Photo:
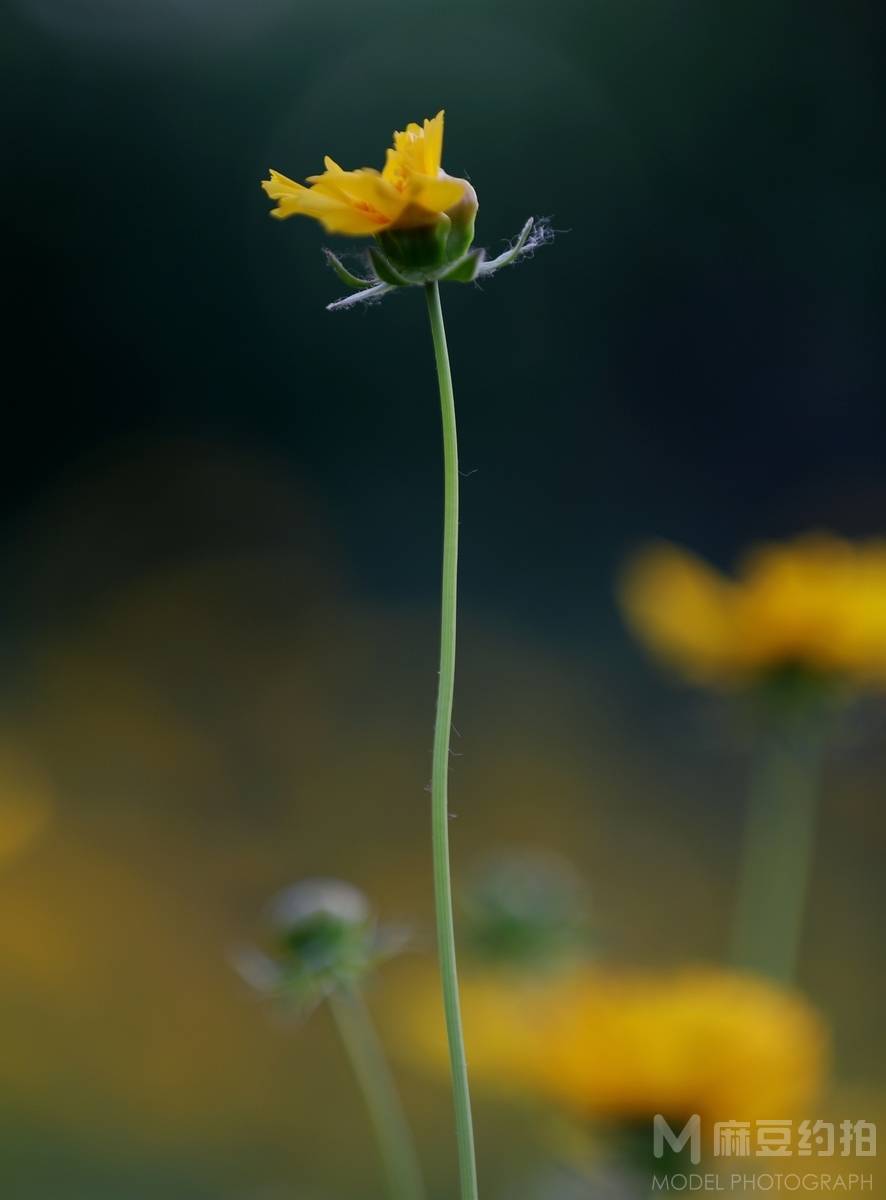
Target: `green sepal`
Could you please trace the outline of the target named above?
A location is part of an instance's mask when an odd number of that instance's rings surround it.
[[[447,236],[446,249],[446,259],[453,263],[463,258],[470,249],[474,240],[477,209],[475,202],[473,205],[461,204],[450,214],[451,228]]]
[[[451,222],[445,214],[440,214],[433,224],[395,230],[387,230],[377,235],[377,241],[393,268],[407,276],[414,274],[423,274],[440,269],[448,262],[447,243],[451,228]]]
[[[328,264],[341,281],[351,289],[365,289],[373,286],[377,281],[370,279],[365,279],[350,272],[336,255],[329,248],[324,248],[323,252]]]
[[[379,280],[391,286],[408,286],[411,281],[398,271],[385,254],[375,246],[369,246],[368,253],[372,266]]]
[[[440,276],[440,281],[468,283],[474,281],[479,273],[485,258],[485,251],[481,248],[470,251],[466,254],[450,268]]]
[[[529,218],[523,227],[514,245],[495,258],[487,262],[483,266],[482,274],[489,274],[516,261],[526,248],[536,223],[535,218]],[[548,229],[545,223],[538,227],[544,232]]]
[[[371,303],[381,299],[395,289],[391,286],[383,282],[379,282],[370,287],[354,290],[347,295],[326,305],[326,310],[332,312],[352,308],[362,304]]]

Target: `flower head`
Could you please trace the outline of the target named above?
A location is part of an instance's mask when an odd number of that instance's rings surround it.
[[[404,931],[391,927],[379,927],[362,892],[344,881],[322,878],[304,880],[284,890],[269,904],[267,923],[270,936],[270,953],[257,947],[243,948],[235,954],[234,965],[244,980],[259,991],[287,999],[303,1012],[308,1012],[333,991],[358,983],[379,962],[402,949],[405,942]]]
[[[555,854],[528,849],[503,851],[489,858],[477,868],[459,896],[465,945],[476,961],[510,970],[557,969],[589,952],[591,945],[590,903],[584,884],[568,861]]]
[[[344,170],[328,155],[324,161],[326,169],[322,174],[307,177],[310,187],[306,187],[273,170],[262,186],[269,197],[278,202],[271,215],[282,219],[295,215],[304,215],[319,220],[330,233],[357,236],[375,235],[389,229],[403,229],[435,224],[440,214],[459,204],[472,189],[467,181],[452,179],[441,168],[444,116],[443,110],[421,125],[410,123],[405,131],[394,133],[394,147],[388,150],[385,166],[381,172],[370,168]]]
[[[813,533],[783,544],[760,545],[744,557],[735,578],[726,577],[684,549],[666,543],[641,551],[629,564],[622,578],[620,597],[626,620],[637,635],[652,651],[694,681],[729,686],[766,682],[789,670],[818,678],[886,686],[886,542],[852,543],[830,535]]]
[[[820,1017],[800,996],[756,977],[702,967],[662,973],[590,966],[540,982],[527,979],[523,985],[491,973],[466,977],[461,991],[467,1039],[474,1076],[488,1087],[546,1100],[566,1114],[613,1123],[642,1120],[657,1112],[685,1118],[696,1112],[708,1117],[765,1118],[772,1113],[789,1114],[813,1099],[823,1080],[828,1054],[828,1036]],[[445,1063],[428,987],[425,1003],[415,994],[406,1017],[406,1032],[416,1053],[442,1069]]]
[[[326,257],[338,276],[354,293],[328,307],[339,308],[380,297],[394,288],[442,280],[465,282],[490,274],[544,243],[550,235],[546,225],[529,220],[514,245],[489,262],[482,250],[471,250],[478,204],[476,193],[468,180],[451,177],[442,168],[444,114],[442,110],[434,117],[395,133],[382,170],[367,167],[346,171],[327,155],[324,172],[307,178],[307,187],[273,170],[261,186],[276,205],[271,214],[281,220],[298,214],[319,220],[328,233],[354,237],[372,237],[377,243],[368,250],[368,277],[351,273],[330,251]]]

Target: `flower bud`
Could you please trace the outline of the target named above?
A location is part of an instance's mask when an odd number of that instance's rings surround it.
[[[466,179],[458,179],[464,190],[462,197],[458,203],[445,212],[450,221],[450,229],[446,245],[447,261],[452,263],[463,257],[473,245],[476,218],[478,210],[478,200],[475,189]]]
[[[323,984],[354,981],[366,971],[371,960],[373,930],[368,902],[361,892],[347,883],[331,879],[314,879],[301,882],[280,893],[269,905],[269,923],[276,936],[279,958],[285,974],[300,983],[312,979]]]
[[[290,931],[306,922],[321,918],[348,924],[365,924],[369,919],[370,913],[368,901],[363,893],[349,883],[331,878],[317,878],[302,881],[285,889],[272,900],[268,909],[269,924],[282,931]]]
[[[557,855],[534,851],[512,851],[495,857],[478,870],[460,897],[466,937],[474,957],[488,964],[524,968],[558,965],[588,952],[590,943],[587,892],[571,865]]]
[[[282,891],[268,906],[266,917],[271,936],[268,950],[252,947],[238,950],[234,956],[234,966],[245,981],[260,992],[281,996],[293,1002],[303,1012],[309,1011],[336,989],[352,987],[361,981],[377,963],[402,949],[407,939],[402,929],[378,926],[365,894],[343,880],[316,878],[302,881]]]
[[[427,213],[421,212],[421,221],[411,222],[407,211],[396,226],[379,233],[376,238],[381,253],[371,251],[371,261],[376,274],[383,282],[398,286],[420,283],[437,277],[466,254],[473,242],[475,221],[478,208],[476,193],[468,180],[455,180],[441,172],[440,177],[462,186],[462,195],[458,202],[429,221]]]

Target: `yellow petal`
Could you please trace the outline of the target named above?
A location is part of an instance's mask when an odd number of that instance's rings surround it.
[[[676,665],[692,678],[706,680],[728,678],[735,666],[735,657],[740,648],[735,637],[735,589],[727,580],[694,556],[676,546],[661,544],[641,552],[628,566],[621,583],[620,598],[625,617],[638,637],[660,656]]]
[[[407,200],[377,172],[369,169],[348,172],[343,170],[332,160],[327,158],[328,172],[309,178],[310,187],[305,187],[274,171],[262,185],[267,194],[279,204],[270,214],[279,219],[301,214],[321,221],[328,232],[359,236],[376,233],[389,226],[398,216]]]
[[[367,216],[352,208],[346,208],[318,216],[327,232],[347,236],[371,236],[388,227],[387,224],[379,224],[377,220]]]
[[[284,196],[293,195],[308,190],[301,185],[271,168],[269,180],[262,180],[261,187],[271,199],[279,199]]]
[[[435,175],[441,170],[444,127],[444,111],[440,110],[434,119],[425,119],[424,128],[426,172],[431,175]]]
[[[352,171],[338,171],[308,178],[315,191],[339,198],[366,211],[371,210],[377,214],[379,225],[391,220],[400,212],[404,202],[400,193],[380,176],[378,172],[368,169]]]
[[[320,221],[329,233],[339,233],[350,236],[364,236],[374,234],[387,225],[379,221],[378,214],[371,214],[360,210],[345,202],[317,193],[313,190],[306,192],[304,197],[292,202],[282,201],[280,207],[273,215],[285,216],[294,215],[305,215]]]
[[[422,126],[411,122],[405,130],[394,134],[395,147],[388,151],[384,170],[380,173],[368,168],[346,172],[329,155],[324,158],[325,172],[308,178],[306,187],[272,170],[269,179],[261,184],[269,197],[279,202],[271,214],[281,220],[294,215],[309,216],[321,221],[328,231],[356,236],[377,233],[405,221],[410,225],[426,223],[426,216],[433,217],[458,203],[464,192],[464,186],[440,174],[444,118],[442,110],[434,119],[425,119]]]
[[[464,186],[458,181],[446,178],[437,179],[421,179],[415,192],[412,197],[413,202],[430,212],[437,213],[443,212],[452,207],[460,201],[464,194]]]
[[[705,1120],[726,1111],[751,1119],[776,1110],[786,1115],[807,1107],[822,1086],[828,1059],[828,1031],[821,1017],[800,996],[753,977],[701,967],[674,972],[644,972],[602,967],[584,967],[539,978],[473,971],[462,982],[463,1015],[473,1069],[481,1085],[554,1102],[560,1110],[586,1120],[591,1114],[614,1123],[648,1118],[650,1112],[702,1113]],[[398,1028],[407,1051],[436,1071],[448,1068],[432,978],[417,975],[406,981],[406,1001],[397,1012]]]
[[[773,544],[759,547],[746,556],[740,574],[741,598],[739,614],[741,640],[747,660],[762,667],[788,662],[798,662],[825,669],[840,669],[840,643],[853,585],[854,553],[849,544],[833,538],[813,536],[782,545]]]
[[[417,174],[435,177],[441,169],[444,121],[444,114],[442,110],[432,119],[426,119],[423,127],[411,122],[404,131],[395,132],[394,141],[393,160],[390,151],[385,170],[391,174],[396,171],[403,175]]]

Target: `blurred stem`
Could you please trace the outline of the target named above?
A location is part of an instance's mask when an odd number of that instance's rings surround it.
[[[816,817],[822,762],[824,722],[795,713],[775,722],[762,738],[752,772],[740,868],[731,958],[736,967],[759,972],[788,985],[794,978],[801,939],[814,849]]]
[[[340,989],[331,993],[329,1003],[340,1037],[350,1060],[372,1122],[389,1185],[391,1200],[424,1200],[424,1185],[419,1162],[413,1139],[398,1092],[379,1038],[362,995],[355,990]]]
[[[455,669],[459,488],[456,418],[453,389],[438,283],[432,282],[425,287],[435,355],[441,405],[444,459],[444,516],[439,677],[432,764],[432,841],[437,937],[453,1092],[461,1200],[477,1200],[478,1190],[471,1105],[459,999],[449,853],[448,775]]]

